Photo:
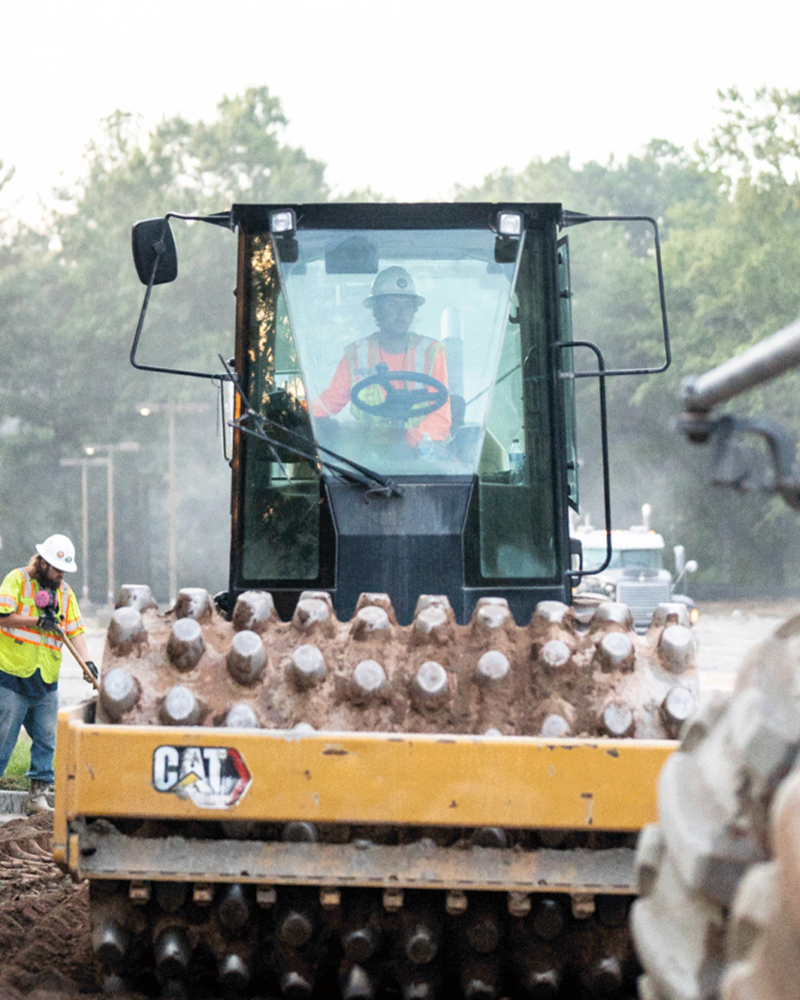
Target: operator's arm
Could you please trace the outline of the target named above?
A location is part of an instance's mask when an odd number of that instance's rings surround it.
[[[424,433],[428,433],[432,441],[444,441],[449,437],[451,429],[451,409],[449,396],[444,405],[424,418],[417,426],[409,429],[406,435],[408,442],[412,447],[416,447]],[[443,349],[437,352],[431,373],[432,376],[446,386],[448,385],[445,352]]]
[[[328,387],[318,396],[310,401],[310,407],[313,417],[328,417],[339,413],[350,400],[350,391],[351,387],[350,368],[347,359],[344,355],[339,363]]]

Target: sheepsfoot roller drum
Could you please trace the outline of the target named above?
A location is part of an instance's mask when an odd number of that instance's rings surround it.
[[[638,969],[626,923],[634,889],[633,847],[637,831],[653,818],[656,777],[697,697],[694,640],[681,606],[663,605],[646,634],[636,635],[628,609],[609,602],[580,629],[570,606],[542,601],[528,623],[517,624],[503,599],[483,599],[467,624],[458,625],[446,597],[422,596],[411,624],[402,627],[386,594],[362,594],[351,622],[339,621],[325,592],[304,593],[290,622],[280,621],[267,592],[241,594],[229,623],[218,614],[205,590],[183,590],[172,612],[160,615],[147,587],[125,587],[109,627],[99,700],[60,715],[55,841],[57,859],[90,884],[93,946],[99,978],[107,988],[131,987],[172,996],[340,997],[346,1000],[398,995],[409,1000],[632,996]]]

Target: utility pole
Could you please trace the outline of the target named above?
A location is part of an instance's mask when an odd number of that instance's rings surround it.
[[[168,465],[167,478],[168,548],[169,602],[174,605],[177,598],[177,513],[179,501],[179,493],[176,463],[176,415],[182,415],[202,413],[210,409],[207,404],[188,402],[146,402],[138,405],[137,410],[141,416],[147,417],[153,414],[166,413],[168,422]]]
[[[109,607],[113,607],[115,598],[115,554],[114,533],[115,529],[114,514],[114,453],[119,452],[138,452],[140,446],[138,442],[125,441],[115,444],[98,444],[85,446],[84,451],[87,456],[94,457],[97,452],[106,452],[105,458],[101,456],[94,459],[97,464],[107,465],[107,568],[108,580],[107,603]]]
[[[82,524],[82,562],[81,566],[82,582],[82,592],[81,601],[85,606],[89,601],[89,569],[88,518],[88,481],[87,468],[91,465],[106,465],[106,460],[102,458],[95,458],[83,457],[81,458],[62,458],[59,463],[63,467],[80,467],[81,472]]]

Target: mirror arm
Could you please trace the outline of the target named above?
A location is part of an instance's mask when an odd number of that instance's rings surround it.
[[[664,354],[664,361],[660,366],[616,369],[604,369],[603,377],[630,375],[657,374],[665,371],[671,365],[671,351],[666,304],[665,285],[663,273],[660,239],[657,220],[652,217],[635,215],[625,216],[595,216],[564,210],[561,222],[562,228],[594,222],[643,222],[652,227],[657,281],[662,322],[662,343]],[[575,378],[597,377],[597,371],[579,371],[573,373]]]
[[[174,374],[192,377],[233,381],[235,377],[229,371],[219,374],[147,365],[137,362],[136,356],[152,289],[154,284],[159,262],[166,249],[162,230],[162,237],[152,245],[155,254],[149,280],[145,292],[130,353],[130,364],[138,370]],[[216,225],[220,225],[233,230],[232,212],[228,211],[207,216],[192,216],[169,213],[164,217],[164,227],[168,226],[168,219],[173,218],[192,221],[201,221]]]

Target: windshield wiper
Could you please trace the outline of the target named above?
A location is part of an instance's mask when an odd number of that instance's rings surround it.
[[[356,462],[313,441],[253,409],[237,378],[233,377],[232,381],[242,401],[243,413],[239,418],[230,422],[230,426],[263,441],[267,444],[274,459],[279,465],[287,479],[291,479],[278,454],[278,448],[312,464],[317,465],[349,482],[366,487],[368,495],[403,496],[403,490],[386,477]],[[272,436],[269,431],[274,429],[280,432],[280,439]],[[335,462],[321,457],[320,452],[331,457]],[[223,364],[230,375],[230,368],[220,356]],[[345,463],[344,467],[334,463],[338,462]]]

